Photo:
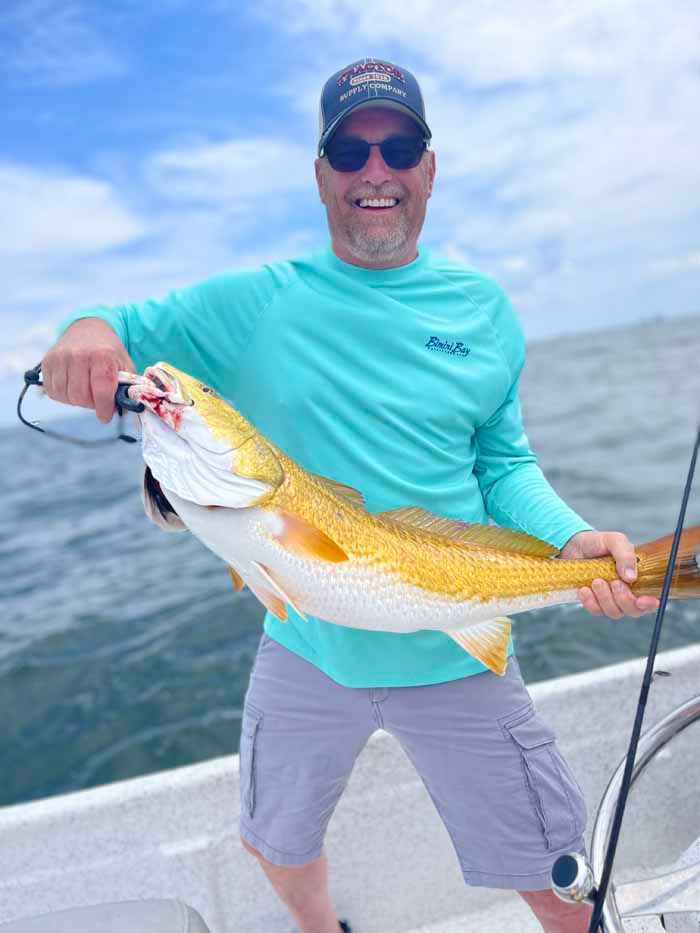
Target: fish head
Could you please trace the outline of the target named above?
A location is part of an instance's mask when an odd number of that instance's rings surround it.
[[[271,446],[239,412],[210,386],[163,361],[147,368],[142,376],[130,376],[129,398],[144,404],[144,410],[140,414],[143,458],[166,498],[168,489],[187,501],[200,505],[242,508],[258,504],[273,494],[283,480],[282,468]]]

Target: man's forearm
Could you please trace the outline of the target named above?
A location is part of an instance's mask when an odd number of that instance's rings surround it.
[[[590,529],[590,525],[565,503],[548,482],[539,467],[534,463],[523,462],[498,478],[490,487],[485,498],[486,510],[497,523],[517,528],[551,543],[560,548],[577,532]]]

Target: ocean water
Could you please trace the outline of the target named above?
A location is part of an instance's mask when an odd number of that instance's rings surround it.
[[[0,805],[19,803],[232,753],[238,749],[242,705],[264,612],[248,589],[235,594],[224,565],[189,534],[165,535],[144,518],[139,495],[140,455],[137,445],[116,444],[93,450],[64,445],[17,425],[0,432],[3,471],[0,519],[0,747],[4,750],[0,775]],[[687,316],[578,336],[563,337],[531,345],[521,387],[526,429],[544,471],[559,494],[596,527],[625,531],[637,543],[673,531],[700,414],[700,316]],[[575,605],[518,615],[514,630],[517,653],[527,682],[607,664],[647,653],[654,616],[616,621],[592,617]],[[693,643],[700,637],[700,601],[669,604],[661,649]],[[94,416],[85,413],[62,424],[82,432],[93,430]],[[700,493],[693,491],[686,524],[700,522]],[[34,418],[49,410],[29,405]]]

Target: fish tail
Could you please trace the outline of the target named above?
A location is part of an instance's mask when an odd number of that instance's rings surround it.
[[[669,597],[674,598],[685,598],[700,597],[700,526],[694,526],[682,532],[677,554]],[[660,596],[667,567],[674,535],[670,534],[653,541],[637,546],[636,550],[638,557],[638,578],[632,589],[635,595],[643,595]]]

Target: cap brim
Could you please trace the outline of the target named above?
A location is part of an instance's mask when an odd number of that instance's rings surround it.
[[[328,126],[319,141],[318,150],[319,157],[325,145],[343,120],[351,113],[362,109],[375,108],[379,107],[396,110],[403,113],[412,119],[421,130],[427,139],[431,138],[431,131],[425,122],[414,110],[402,103],[392,100],[379,97],[366,100],[361,100],[351,105],[334,119]]]

